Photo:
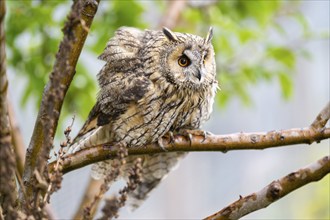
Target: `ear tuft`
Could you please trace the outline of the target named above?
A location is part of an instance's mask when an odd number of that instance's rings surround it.
[[[171,41],[178,41],[178,39],[174,33],[169,29],[165,27],[163,27],[163,32],[167,39]]]
[[[214,28],[210,27],[206,37],[205,39],[205,43],[208,44],[210,44],[211,41],[213,36],[213,29]]]

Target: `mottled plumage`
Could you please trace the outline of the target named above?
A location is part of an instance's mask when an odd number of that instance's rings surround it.
[[[217,88],[214,53],[211,43],[212,33],[212,28],[205,39],[198,36],[184,33],[174,33],[165,28],[161,31],[142,30],[126,27],[122,27],[115,32],[115,36],[110,39],[104,51],[99,58],[107,62],[98,75],[98,80],[100,88],[96,104],[91,111],[87,120],[77,137],[72,147],[75,151],[84,148],[110,142],[122,144],[127,147],[137,147],[156,142],[169,131],[174,132],[185,129],[197,129],[209,118]],[[178,159],[182,157],[185,153],[162,153],[143,157],[143,182],[132,196],[137,200],[143,200],[146,196],[177,163]],[[103,177],[107,172],[111,172],[111,161],[105,161],[93,165],[93,176],[97,178]],[[134,157],[128,156],[127,160],[132,162]]]

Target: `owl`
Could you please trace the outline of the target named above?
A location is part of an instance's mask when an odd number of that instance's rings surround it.
[[[218,86],[216,79],[216,68],[213,48],[211,43],[212,35],[212,27],[205,38],[186,33],[176,33],[164,27],[162,31],[144,30],[128,27],[121,27],[108,42],[104,51],[98,58],[106,62],[98,75],[98,81],[100,89],[96,102],[72,146],[73,152],[81,149],[107,143],[120,144],[128,148],[139,147],[158,142],[166,133],[198,129],[210,116],[214,99]],[[143,180],[136,190],[130,195],[133,206],[138,206],[147,196],[176,165],[186,153],[180,152],[165,152],[152,155],[146,155],[142,157],[143,165]],[[112,160],[96,163],[92,169],[92,176],[97,179],[103,177],[113,169],[111,165]],[[128,156],[125,168],[129,167],[137,156]]]

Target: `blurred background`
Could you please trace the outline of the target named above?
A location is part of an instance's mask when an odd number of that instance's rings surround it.
[[[213,42],[216,52],[217,72],[221,90],[218,94],[214,112],[203,128],[215,134],[224,134],[240,132],[266,131],[308,126],[329,100],[329,1],[217,1],[213,0],[161,1],[108,1],[102,0],[77,67],[77,72],[66,97],[57,132],[54,151],[64,138],[63,131],[71,122],[72,115],[76,115],[76,120],[74,124],[73,135],[79,130],[95,101],[98,88],[96,81],[96,75],[104,63],[96,58],[102,53],[107,41],[119,26],[132,26],[144,29],[159,29],[163,26],[168,26],[175,31],[186,32],[205,36],[210,25],[214,28]],[[329,154],[330,148],[328,139],[319,144],[290,146],[259,151],[206,152],[191,153],[181,162],[180,166],[167,177],[140,208],[133,212],[123,208],[120,213],[120,219],[200,219],[216,212],[239,198],[259,190],[271,182]],[[7,6],[6,31],[9,83],[9,98],[12,104],[23,135],[25,146],[29,144],[44,86],[47,82],[62,35],[61,29],[71,6],[71,1],[9,0]],[[323,180],[308,185],[290,194],[267,208],[248,215],[243,219],[330,219],[330,178],[328,174]],[[70,219],[75,212],[89,179],[90,166],[65,175],[61,190],[53,195],[51,201],[52,209],[58,219]],[[117,193],[124,183],[115,184],[107,195]]]

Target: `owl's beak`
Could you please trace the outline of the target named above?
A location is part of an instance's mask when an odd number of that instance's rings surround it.
[[[201,68],[196,71],[196,75],[195,75],[197,79],[201,82],[202,82],[206,73],[206,71],[204,67]]]
[[[197,72],[196,78],[197,77],[199,81],[201,81],[202,75],[201,71],[200,70],[198,71]]]

